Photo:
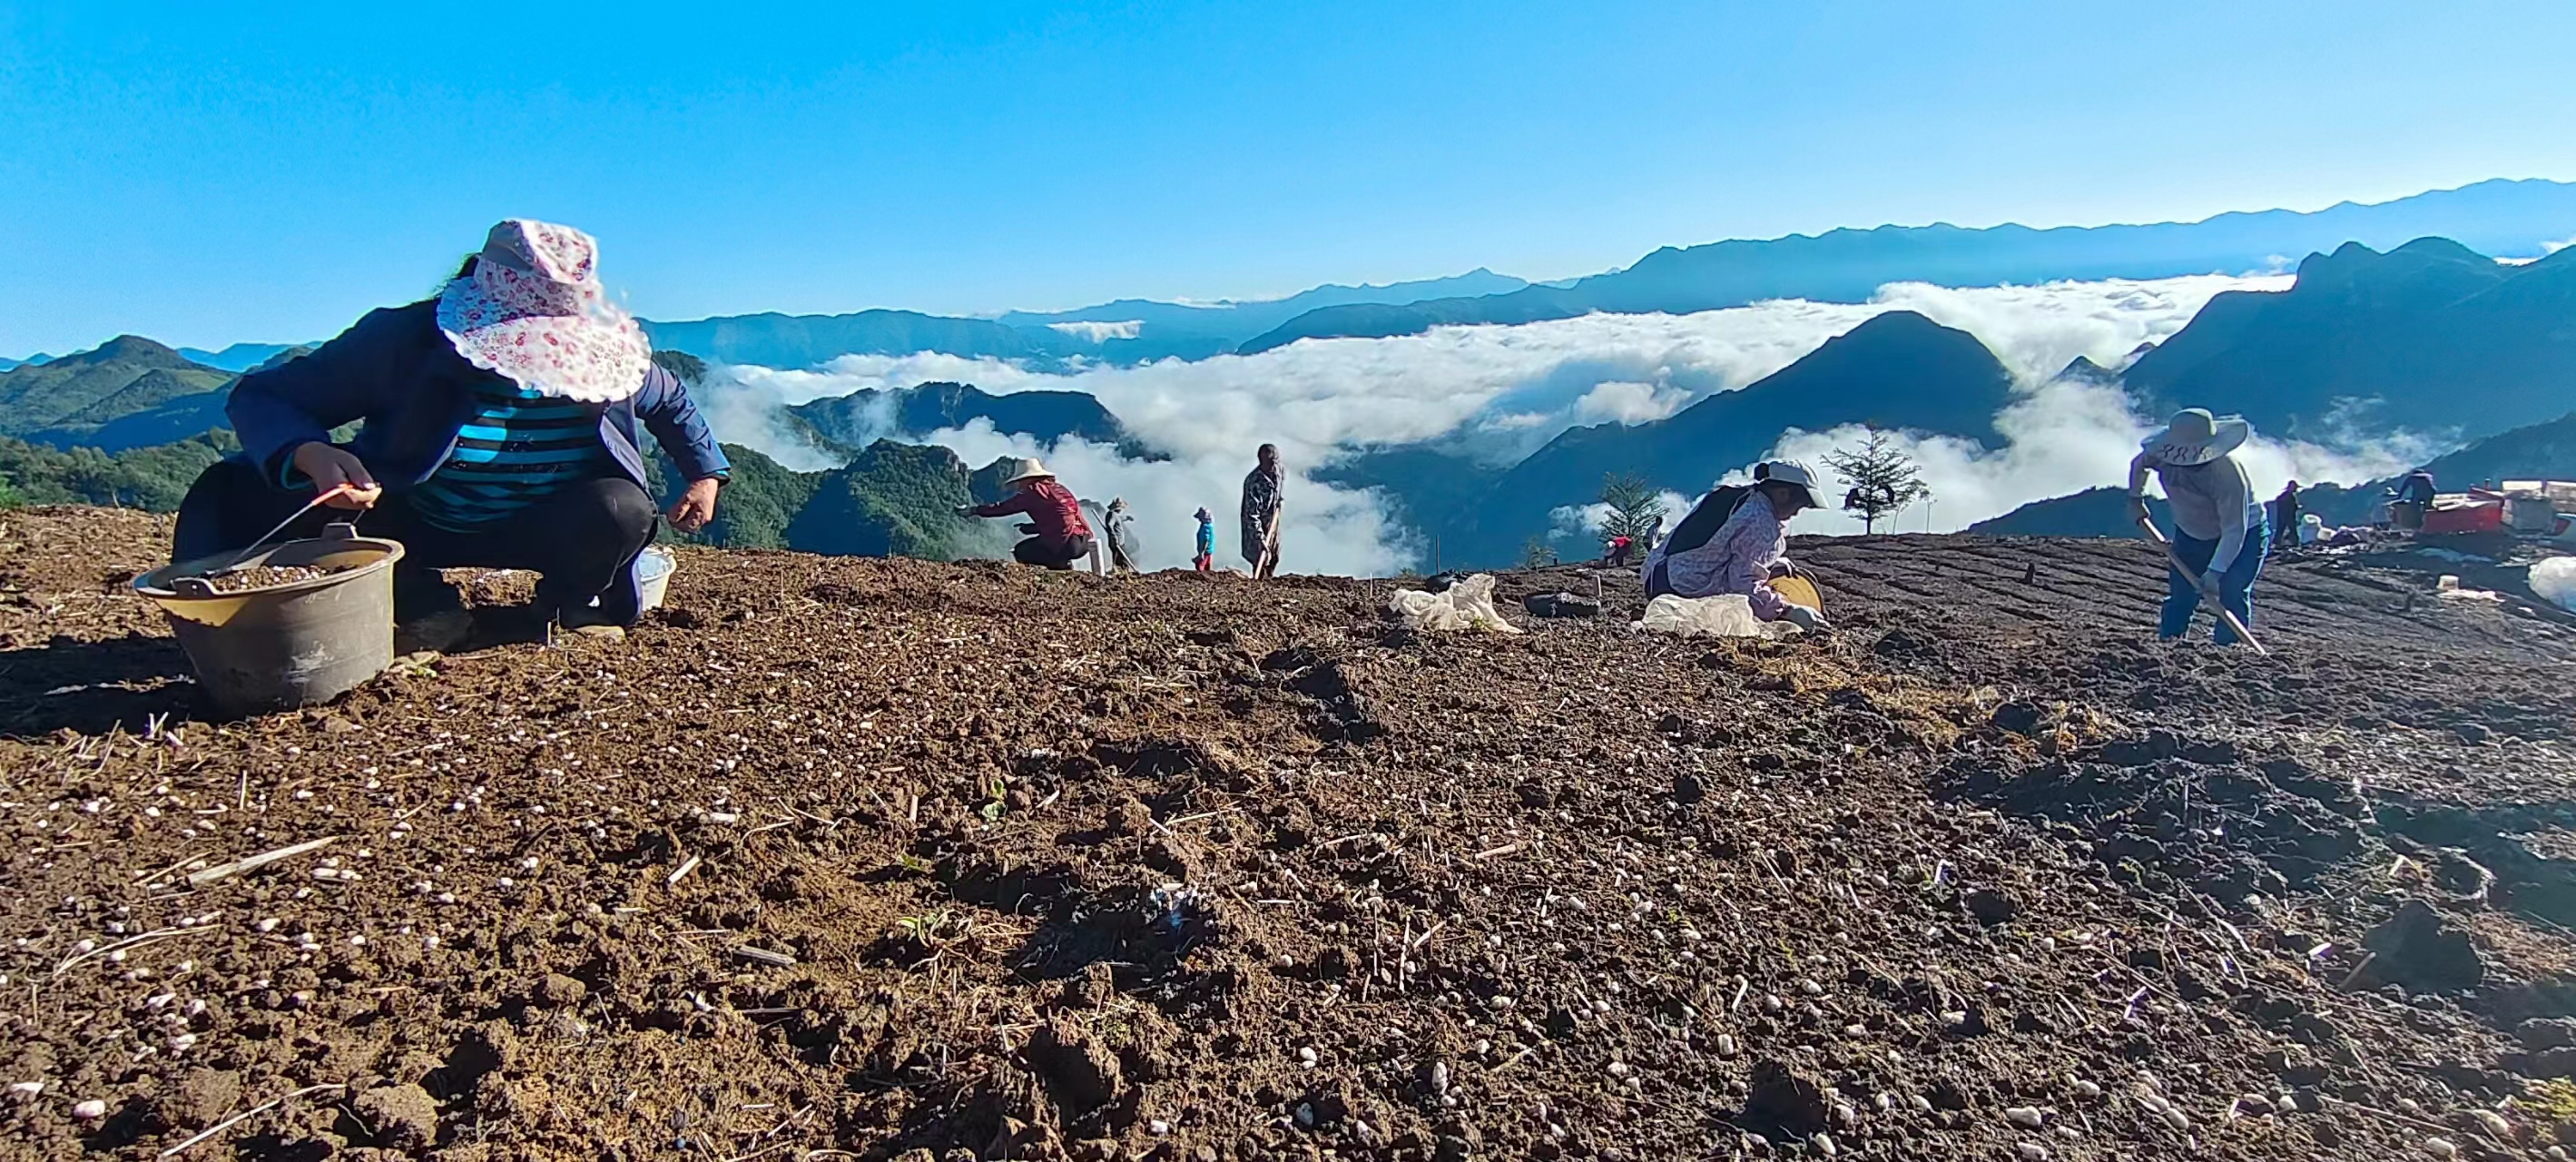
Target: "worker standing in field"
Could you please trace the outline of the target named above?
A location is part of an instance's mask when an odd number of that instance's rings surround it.
[[[1789,460],[1757,465],[1755,482],[1749,489],[1726,485],[1712,491],[1675,530],[1675,535],[1647,555],[1646,592],[1649,599],[1668,594],[1689,599],[1736,593],[1745,596],[1752,613],[1764,621],[1788,621],[1809,632],[1827,628],[1821,611],[1787,601],[1768,582],[1795,572],[1786,555],[1788,522],[1800,511],[1820,507],[1810,469]],[[1701,531],[1714,522],[1714,531]]]
[[[1123,497],[1113,497],[1105,511],[1102,524],[1109,552],[1109,568],[1111,572],[1141,572],[1136,562],[1139,554],[1134,531],[1132,514]]]
[[[2168,428],[2147,438],[2130,467],[2128,493],[2132,520],[2148,521],[2144,490],[2147,475],[2152,471],[2164,488],[2176,529],[2170,543],[2182,566],[2197,574],[2198,585],[2180,569],[2169,569],[2169,589],[2162,610],[2158,636],[2169,640],[2183,635],[2203,598],[2218,603],[2251,629],[2254,621],[2251,592],[2267,552],[2269,532],[2262,502],[2255,497],[2245,471],[2230,455],[2250,437],[2250,425],[2239,416],[2215,417],[2207,409],[2189,408],[2175,414]],[[2213,636],[2219,645],[2233,644],[2239,635],[2221,618]]]
[[[2275,554],[2284,551],[2284,546],[2293,547],[2299,542],[2295,533],[2300,527],[2299,483],[2294,479],[2288,482],[2283,490],[2271,503],[2269,526],[2275,533],[2272,550]]]
[[[960,516],[987,518],[1027,515],[1030,521],[1019,528],[1030,535],[1013,546],[1013,558],[1020,563],[1060,571],[1070,571],[1073,562],[1090,555],[1095,547],[1090,526],[1080,511],[1080,502],[1037,459],[1024,460],[1015,474],[1002,483],[1014,492],[994,504],[958,508]]]
[[[1214,571],[1215,536],[1212,513],[1206,508],[1202,507],[1196,510],[1195,517],[1198,525],[1196,534],[1194,564],[1196,571],[1204,573]]]
[[[1259,446],[1256,466],[1246,477],[1242,488],[1240,518],[1243,556],[1252,565],[1254,578],[1267,579],[1275,574],[1280,552],[1280,519],[1283,506],[1283,480],[1278,449],[1273,443]]]

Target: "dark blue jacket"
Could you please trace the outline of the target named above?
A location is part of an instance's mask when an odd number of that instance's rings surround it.
[[[328,439],[329,429],[364,420],[350,450],[389,493],[401,493],[425,480],[448,460],[463,424],[475,413],[471,387],[480,378],[498,379],[497,374],[476,367],[456,352],[436,325],[434,299],[372,311],[339,336],[299,359],[243,377],[232,390],[226,409],[248,458],[261,468],[263,478],[285,487],[284,471],[295,446]],[[729,463],[678,379],[657,365],[650,367],[640,390],[626,400],[602,406],[601,440],[625,474],[643,488],[647,478],[637,431],[639,419],[689,481],[727,474]]]

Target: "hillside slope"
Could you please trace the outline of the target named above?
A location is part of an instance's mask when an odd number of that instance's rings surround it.
[[[2419,1158],[2426,1135],[2548,1144],[2546,1042],[2576,959],[2561,846],[2576,815],[2568,631],[2506,603],[2419,601],[2431,576],[2294,564],[2271,574],[2275,658],[2146,643],[2157,569],[2141,545],[1919,536],[1799,542],[1846,631],[1832,639],[1735,646],[1637,636],[1618,619],[1534,623],[1525,637],[1391,633],[1364,582],[1050,575],[1012,568],[683,549],[670,605],[621,646],[503,641],[387,676],[336,705],[230,724],[196,720],[161,616],[100,579],[150,563],[166,524],[128,514],[47,511],[0,525],[0,775],[5,972],[43,1000],[0,1012],[14,1093],[0,1155],[158,1154],[213,1129],[202,1149],[292,1157],[473,1147],[500,1155],[1151,1158],[1703,1158],[1795,1151],[1913,1161],[2027,1157]],[[178,890],[190,871],[321,838],[326,848]],[[469,583],[477,605],[525,598],[523,576]],[[1581,583],[1560,573],[1507,579],[1504,597]]]

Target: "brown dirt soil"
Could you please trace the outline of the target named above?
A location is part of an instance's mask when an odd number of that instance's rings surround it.
[[[69,509],[0,513],[0,1073],[0,1157],[155,1156],[215,1128],[187,1157],[1370,1159],[1725,1158],[1758,1151],[1895,1159],[2418,1158],[2437,1135],[2466,1157],[2541,1158],[2576,1127],[2576,897],[2576,636],[2546,610],[2431,597],[2432,576],[2309,558],[2277,564],[2258,592],[2270,657],[2148,640],[2161,574],[2140,544],[1938,537],[1800,542],[1840,631],[1759,646],[1638,637],[1634,579],[1611,578],[1601,619],[1528,621],[1522,595],[1591,586],[1576,570],[1505,576],[1501,597],[1528,636],[1413,636],[1380,617],[1386,582],[1170,574],[1104,579],[1021,569],[683,549],[671,602],[623,643],[500,644],[396,671],[328,708],[238,721],[204,720],[158,614],[122,587],[167,540],[154,517]],[[323,847],[220,877],[232,860],[326,838]],[[524,577],[469,584],[475,601],[506,600]]]

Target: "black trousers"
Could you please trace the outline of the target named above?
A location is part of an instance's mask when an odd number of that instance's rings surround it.
[[[1013,551],[1014,559],[1023,564],[1058,570],[1070,570],[1073,562],[1088,556],[1092,550],[1093,543],[1090,537],[1076,536],[1060,542],[1033,536],[1017,542]]]
[[[540,574],[536,605],[542,613],[587,605],[597,597],[610,620],[629,624],[636,616],[623,575],[655,533],[658,512],[644,489],[622,476],[605,476],[566,486],[526,509],[470,533],[443,529],[422,519],[404,496],[389,493],[373,508],[353,515],[361,534],[400,541],[406,549],[395,579],[396,617],[405,620],[459,604],[458,594],[437,576],[438,569],[461,567],[532,570]],[[173,557],[182,560],[242,548],[312,498],[310,493],[276,489],[246,460],[228,459],[208,468],[194,483],[179,507]],[[325,506],[301,516],[279,539],[315,536],[326,523],[353,519],[350,511]]]

